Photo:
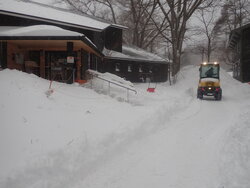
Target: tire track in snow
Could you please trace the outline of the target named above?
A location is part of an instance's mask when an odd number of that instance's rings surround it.
[[[108,169],[122,174],[118,175],[114,173],[109,176],[106,175],[107,171],[103,170],[104,171],[93,178],[97,177],[106,176],[100,183],[89,187],[100,187],[103,182],[110,187],[158,187],[192,188],[196,187],[219,188],[223,187],[220,181],[221,176],[218,171],[220,155],[220,151],[222,147],[223,143],[224,132],[233,124],[234,112],[230,107],[234,101],[228,105],[228,100],[218,101],[202,100],[204,101],[190,101],[190,107],[183,108],[189,113],[179,111],[174,118],[170,118],[168,122],[172,125],[161,132],[157,131],[156,134],[149,134],[150,141],[139,141],[130,146],[133,148],[130,152],[134,153],[146,143],[150,146],[144,146],[143,152],[139,151],[139,156],[132,158],[130,162],[130,168],[121,172],[116,166],[122,159],[126,162],[125,157],[129,159],[129,155],[125,154],[115,162],[112,162],[112,167]],[[225,98],[227,99],[234,96],[226,93]],[[227,122],[224,121],[223,117],[227,117]],[[172,110],[177,113],[178,108]],[[156,164],[151,164],[154,159]],[[121,168],[126,167],[126,165],[121,165]],[[164,148],[167,151],[160,151]],[[161,149],[156,149],[158,145]],[[154,178],[154,173],[158,177]],[[122,178],[121,175],[128,176]],[[226,90],[230,89],[225,86]],[[89,182],[94,179],[90,178]],[[153,165],[148,167],[148,164]],[[148,155],[151,157],[144,157]],[[174,120],[178,121],[173,123]],[[165,165],[168,167],[163,167]]]
[[[66,188],[70,187],[94,173],[105,164],[111,161],[125,151],[129,147],[135,143],[148,137],[166,128],[174,118],[178,112],[185,110],[194,100],[190,97],[180,101],[180,97],[179,97],[174,99],[171,105],[168,103],[163,103],[159,108],[148,117],[143,120],[138,120],[139,125],[133,128],[127,129],[122,132],[113,133],[109,135],[99,144],[89,143],[86,147],[86,142],[79,146],[80,150],[77,151],[68,149],[56,151],[40,158],[39,161],[35,161],[35,164],[31,163],[28,168],[12,177],[0,183],[1,187],[13,187],[17,188],[40,187]]]

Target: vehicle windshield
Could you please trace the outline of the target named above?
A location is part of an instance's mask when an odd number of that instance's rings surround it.
[[[219,78],[219,65],[209,64],[205,65],[202,65],[200,69],[200,77],[203,78]]]

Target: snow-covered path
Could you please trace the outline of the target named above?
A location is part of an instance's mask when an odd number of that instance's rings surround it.
[[[137,85],[139,96],[131,96],[131,102],[137,105],[130,105],[117,102],[109,104],[111,100],[104,97],[92,95],[99,103],[87,102],[85,110],[91,108],[95,116],[90,118],[90,113],[74,121],[79,122],[85,121],[92,126],[84,126],[84,138],[78,141],[66,142],[67,146],[45,155],[33,159],[33,163],[24,167],[22,171],[16,172],[0,182],[0,187],[21,188],[36,187],[41,188],[45,187],[66,188],[70,187],[77,188],[87,187],[92,188],[153,188],[209,188],[250,188],[250,181],[249,177],[250,171],[250,89],[249,85],[240,83],[232,78],[225,72],[221,70],[221,78],[223,93],[223,101],[216,101],[208,99],[202,100],[196,99],[196,90],[198,79],[198,68],[190,66],[183,69],[176,85],[169,87],[165,83],[158,86],[155,94],[149,94],[145,92],[145,85]],[[52,100],[58,105],[72,109],[79,106],[82,111],[81,100],[73,101],[73,105],[66,103],[62,106],[56,98]],[[116,114],[112,119],[106,119],[107,114]],[[99,112],[106,108],[106,113],[103,117]],[[95,125],[101,122],[105,123],[100,126]],[[82,128],[73,126],[76,130]],[[54,97],[62,97],[61,94]]]
[[[234,127],[237,122],[242,121],[239,117],[243,112],[249,114],[249,104],[248,97],[242,89],[243,94],[239,94],[238,82],[234,81],[227,73],[223,72],[222,79],[224,83],[223,88],[224,93],[222,101],[214,101],[209,98],[201,101],[194,98],[189,100],[189,104],[176,114],[172,114],[172,117],[168,117],[167,111],[164,116],[166,121],[160,129],[141,140],[136,140],[133,144],[114,159],[88,178],[80,183],[85,186],[97,188],[102,187],[120,187],[125,188],[130,187],[134,188],[139,187],[149,188],[153,187],[162,188],[166,187],[181,188],[198,188],[202,187],[206,188],[239,187],[248,187],[250,182],[237,182],[236,178],[228,179],[225,164],[223,150],[228,140],[228,132]],[[195,85],[197,81],[190,79],[187,81],[194,84],[190,85],[186,82],[176,86],[179,91],[181,87],[186,89],[186,93],[194,97]],[[250,173],[249,164],[249,153],[245,153],[248,163],[245,169],[245,180],[248,179],[246,174]],[[192,72],[184,73],[187,77],[196,74]],[[234,176],[241,172],[234,171],[230,174]],[[156,124],[159,125],[159,121],[154,119]],[[231,159],[234,163],[236,159]],[[247,130],[249,136],[249,127]],[[245,92],[250,88],[246,88]],[[189,98],[186,95],[185,99]]]

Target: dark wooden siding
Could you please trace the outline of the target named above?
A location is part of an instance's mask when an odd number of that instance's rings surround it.
[[[168,64],[158,63],[154,63],[139,61],[119,60],[109,59],[105,59],[104,61],[104,65],[105,69],[104,72],[109,72],[115,74],[128,80],[132,82],[145,82],[148,78],[152,82],[162,82],[167,81],[168,77]],[[131,72],[128,71],[128,66],[131,66]],[[119,71],[117,70],[116,69],[116,65],[119,65]],[[141,67],[142,72],[139,71],[140,67]]]
[[[249,28],[242,30],[242,51],[241,55],[242,73],[242,81],[245,82],[250,82],[250,28]]]
[[[7,42],[0,42],[0,67],[3,68],[7,68]]]
[[[243,26],[242,27],[232,31],[230,35],[230,40],[229,47],[232,48],[233,56],[233,77],[242,82],[250,82],[250,24]]]
[[[89,64],[89,53],[86,51],[82,49],[81,50],[81,57],[82,55],[81,60],[81,66],[82,64],[81,69],[81,79],[85,80],[86,79],[87,79],[85,74],[86,70],[88,70],[90,65]]]
[[[100,51],[102,51],[104,47],[105,43],[104,36],[104,31],[102,32],[93,32],[92,34],[93,36],[91,40],[92,40],[92,41],[97,47]]]
[[[122,52],[122,30],[117,28],[111,27],[110,27],[105,30],[105,47],[110,50],[119,51],[117,52]]]

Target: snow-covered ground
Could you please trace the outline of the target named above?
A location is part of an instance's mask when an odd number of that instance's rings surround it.
[[[54,82],[51,87],[55,90],[48,98],[45,94],[49,86],[49,81],[24,73],[14,70],[6,70],[0,71],[0,188],[140,188],[250,188],[250,85],[241,83],[235,80],[225,71],[221,70],[221,81],[223,92],[223,101],[215,101],[208,98],[201,101],[196,98],[196,92],[198,81],[198,66],[186,66],[181,71],[177,84],[171,86],[167,83],[157,84],[156,93],[147,93],[148,84],[134,84],[138,94],[130,92],[128,102],[126,90],[112,86],[110,94],[108,95],[108,86],[101,81],[94,80],[92,90],[89,84],[84,88],[76,84],[70,85]]]

